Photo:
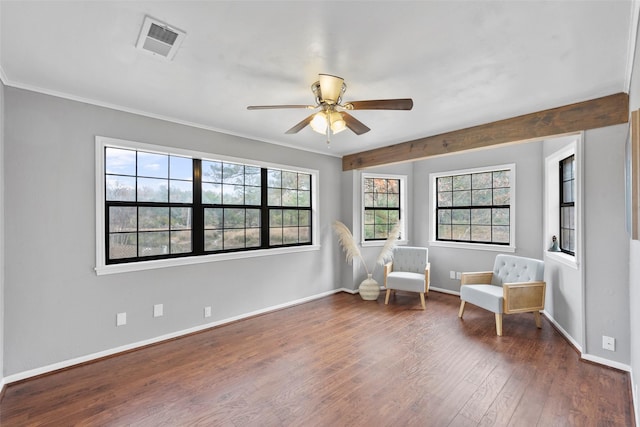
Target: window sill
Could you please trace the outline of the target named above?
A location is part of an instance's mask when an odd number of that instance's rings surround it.
[[[512,246],[489,244],[470,243],[454,242],[432,241],[430,243],[430,247],[442,247],[460,249],[466,249],[498,252],[511,253],[515,252],[516,248]]]
[[[365,241],[360,243],[362,248],[363,247],[383,247],[386,242],[386,240],[376,240],[374,241]],[[408,242],[407,240],[398,240],[396,243],[397,246],[405,246],[409,243]]]
[[[272,249],[268,249],[227,253],[188,257],[146,261],[141,262],[106,265],[102,265],[95,268],[96,275],[103,275],[139,271],[179,266],[198,264],[230,260],[252,258],[257,257],[315,251],[320,250],[320,245],[312,245],[308,246],[300,246]]]
[[[572,268],[576,270],[579,268],[579,264],[576,260],[576,257],[562,252],[554,252],[546,250],[545,253],[545,257],[558,262]]]

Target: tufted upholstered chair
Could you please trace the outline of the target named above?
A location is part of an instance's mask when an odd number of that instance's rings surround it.
[[[536,259],[501,254],[496,256],[493,272],[484,272],[462,273],[460,294],[461,302],[458,316],[462,319],[466,301],[470,303],[495,313],[496,331],[498,336],[502,336],[502,324],[503,314],[527,312],[533,312],[537,327],[541,328],[540,310],[544,309],[546,283],[544,281],[544,262]]]
[[[428,293],[430,281],[429,276],[430,264],[428,261],[428,249],[423,247],[411,247],[404,246],[394,248],[392,261],[384,265],[384,284],[386,291],[385,304],[388,304],[391,291],[399,290],[403,291],[416,292],[420,294],[422,309],[426,309],[425,296]]]

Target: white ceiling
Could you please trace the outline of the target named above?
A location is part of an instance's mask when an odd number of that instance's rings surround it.
[[[113,107],[264,141],[340,156],[620,92],[627,92],[636,21],[632,0],[574,1],[285,1],[14,1],[0,0],[0,72],[5,84]],[[246,105],[315,103],[310,87],[320,72],[343,76],[347,85],[344,101],[411,97],[415,101],[413,111],[354,111],[352,115],[373,129],[360,137],[348,131],[335,135],[328,151],[323,137],[307,127],[294,136],[283,133],[311,113],[306,110],[275,110],[247,111]],[[172,62],[134,48],[145,14],[185,31],[187,36]]]

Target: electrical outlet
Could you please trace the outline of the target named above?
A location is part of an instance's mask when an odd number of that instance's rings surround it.
[[[126,311],[121,313],[117,313],[116,320],[116,326],[121,326],[126,325],[127,321]]]
[[[606,336],[602,336],[602,345],[603,349],[613,351],[615,351],[615,338]]]
[[[463,273],[459,272],[456,272],[456,279],[460,280],[461,278],[461,274]]]
[[[211,306],[206,306],[208,307],[204,307],[204,318],[211,317],[212,313],[212,309]]]
[[[456,279],[456,272],[454,271],[450,271],[450,279]]]
[[[159,317],[163,316],[163,304],[155,304],[153,308],[153,317]]]

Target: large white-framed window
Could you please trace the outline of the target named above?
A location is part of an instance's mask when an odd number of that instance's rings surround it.
[[[400,234],[400,243],[406,242],[407,215],[406,211],[407,175],[363,173],[361,177],[362,211],[362,246],[369,246],[382,245],[387,238],[389,233],[396,223],[401,221],[402,227]]]
[[[439,246],[511,252],[515,251],[516,187],[516,164],[505,164],[493,166],[436,173],[431,173],[429,183],[431,207],[430,245]]]
[[[96,145],[96,273],[104,274],[291,252],[317,250],[317,203],[318,171],[288,166],[97,136]]]
[[[568,143],[563,147],[545,158],[545,232],[544,248],[546,255],[568,266],[578,269],[581,243],[582,180],[581,153],[579,148],[580,134],[566,137]]]

